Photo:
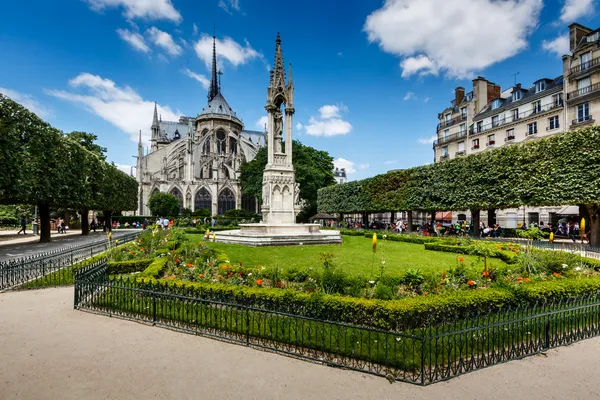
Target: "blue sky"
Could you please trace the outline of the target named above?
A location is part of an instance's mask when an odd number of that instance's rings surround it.
[[[505,88],[514,84],[513,73],[525,87],[541,77],[555,77],[562,73],[561,55],[568,51],[567,26],[574,21],[596,29],[600,24],[593,0],[373,0],[268,2],[261,0],[60,0],[32,0],[5,3],[0,18],[0,89],[63,131],[81,130],[96,133],[100,143],[108,148],[108,158],[126,170],[135,163],[138,130],[149,139],[153,102],[158,102],[163,120],[182,115],[196,116],[206,104],[206,77],[211,76],[206,60],[210,57],[213,23],[216,27],[223,94],[248,129],[258,129],[264,110],[269,67],[273,64],[276,33],[281,32],[284,60],[293,63],[295,97],[294,136],[304,143],[329,152],[340,166],[347,167],[353,180],[395,169],[430,163],[433,159],[430,139],[436,133],[437,113],[448,106],[456,86],[472,87],[471,79],[479,74]]]

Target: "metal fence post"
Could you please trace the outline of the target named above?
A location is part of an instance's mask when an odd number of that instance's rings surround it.
[[[156,311],[156,296],[153,292],[152,296],[153,302],[153,325],[156,325],[157,320]]]
[[[546,318],[545,331],[545,349],[549,349],[550,347],[550,320],[551,316],[548,315]]]
[[[247,307],[246,309],[246,344],[249,345],[250,329],[250,311]]]
[[[79,288],[78,271],[76,270],[73,271],[74,275],[74,309],[78,309],[77,308],[79,301]]]
[[[421,351],[421,385],[424,386],[425,384],[425,331],[425,327],[423,333],[421,340],[422,340]]]

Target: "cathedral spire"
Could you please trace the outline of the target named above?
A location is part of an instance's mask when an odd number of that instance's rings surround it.
[[[274,63],[274,70],[271,76],[272,76],[271,82],[271,86],[276,87],[280,86],[281,87],[285,87],[285,70],[282,52],[281,45],[281,41],[280,34],[278,31],[276,42],[276,51]]]
[[[152,126],[158,126],[158,118],[157,105],[155,101],[154,108],[153,121]]]
[[[219,92],[219,83],[217,78],[217,74],[216,51],[216,36],[213,35],[213,44],[212,67],[212,71],[210,88],[208,96],[208,101],[212,100]]]

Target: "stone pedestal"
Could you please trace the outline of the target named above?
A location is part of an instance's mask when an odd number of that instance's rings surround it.
[[[336,230],[320,230],[319,224],[259,224],[242,224],[238,230],[216,232],[216,241],[221,243],[238,244],[253,246],[271,246],[294,245],[335,244],[342,244],[340,232]]]

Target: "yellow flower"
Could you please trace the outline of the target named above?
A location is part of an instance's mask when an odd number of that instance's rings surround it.
[[[108,235],[109,240],[112,240],[112,232],[109,232]]]
[[[205,236],[206,239],[209,239],[210,235],[210,233],[209,229],[206,229]]]
[[[375,232],[373,235],[372,242],[372,246],[373,252],[376,252],[377,244],[377,235]]]
[[[582,235],[585,233],[585,218],[582,218],[581,220],[580,227],[580,231]]]
[[[554,239],[554,234],[552,231],[549,236],[549,242],[552,243],[553,243]]]
[[[118,247],[118,238],[115,242],[115,243]]]
[[[216,242],[216,235],[217,234],[213,233],[213,237],[211,238],[213,238],[213,242]]]

